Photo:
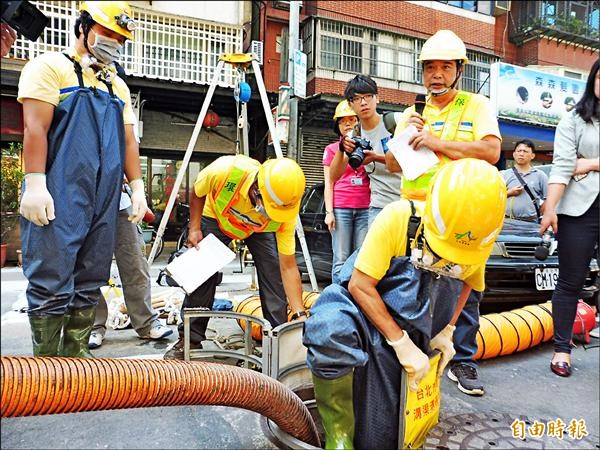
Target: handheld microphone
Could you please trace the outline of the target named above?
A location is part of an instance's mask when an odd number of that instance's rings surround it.
[[[420,115],[422,115],[425,107],[426,101],[426,96],[423,94],[417,94],[415,100],[415,111]]]

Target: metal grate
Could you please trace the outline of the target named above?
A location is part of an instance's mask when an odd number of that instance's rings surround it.
[[[505,247],[509,257],[533,258],[535,254],[535,246],[529,243],[525,244],[521,243],[505,243]]]
[[[137,23],[135,34],[135,41],[127,41],[120,61],[128,74],[141,77],[206,84],[210,84],[220,53],[238,53],[242,51],[242,28],[234,26],[204,21],[133,7],[133,17]],[[53,2],[35,1],[34,3],[51,21],[39,40],[33,43],[20,36],[12,48],[9,57],[27,60],[50,51],[61,51],[75,43],[73,28],[75,21],[79,14],[79,1],[59,1]],[[233,87],[235,83],[235,75],[232,67],[226,66],[218,85],[225,87]]]
[[[302,133],[302,144],[299,163],[306,177],[306,186],[308,187],[318,183],[323,183],[324,177],[322,160],[325,147],[336,140],[336,136],[331,132],[326,132],[322,129],[305,129]]]

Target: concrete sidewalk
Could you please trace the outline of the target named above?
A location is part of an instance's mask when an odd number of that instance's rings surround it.
[[[586,349],[581,345],[573,351],[574,376],[566,379],[555,376],[548,370],[553,346],[547,343],[521,353],[480,362],[480,375],[485,384],[486,394],[482,397],[470,397],[460,392],[454,383],[444,376],[442,382],[442,403],[440,423],[430,434],[425,448],[569,448],[586,449],[599,448],[599,360],[598,339],[592,339],[593,348]],[[97,412],[21,418],[2,419],[1,436],[2,448],[38,449],[45,448],[161,448],[168,449],[191,448],[276,448],[265,436],[261,428],[261,416],[241,409],[207,406],[185,406]],[[19,267],[2,268],[1,336],[1,355],[31,355],[30,332],[26,314],[15,309],[23,305],[26,282]],[[104,344],[92,353],[99,357],[140,357],[161,358],[168,346],[176,341],[176,332],[165,341],[140,340],[132,329],[108,330]],[[568,427],[572,420],[584,420],[588,435],[579,440],[568,437],[566,429],[563,439],[550,436],[536,439],[528,435],[524,441],[511,436],[510,425],[515,418],[532,424],[536,421],[547,424],[560,418]],[[223,283],[219,287],[217,296],[244,296],[256,293],[248,290],[251,279],[249,269],[243,274],[233,273],[240,268],[237,260],[226,267]],[[152,265],[152,278],[154,283],[159,270],[165,266],[169,250]],[[154,286],[155,292],[165,288]]]

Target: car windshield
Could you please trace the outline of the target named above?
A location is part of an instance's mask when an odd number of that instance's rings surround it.
[[[500,235],[509,235],[532,238],[540,238],[539,229],[539,225],[534,222],[528,222],[520,220],[514,219],[506,218],[504,222],[502,230]]]

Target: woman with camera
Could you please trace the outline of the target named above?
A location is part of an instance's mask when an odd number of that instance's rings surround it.
[[[338,282],[338,275],[342,266],[346,260],[362,243],[367,232],[370,197],[370,180],[365,171],[364,166],[359,164],[355,169],[346,163],[343,152],[339,147],[339,140],[325,147],[323,158],[325,187],[324,186],[326,211],[325,222],[332,236],[333,259],[332,264],[332,282]],[[357,115],[345,99],[336,106],[334,117],[334,130],[338,136],[347,135],[358,123]]]
[[[571,373],[570,342],[579,294],[584,284],[590,261],[599,242],[600,223],[599,219],[600,165],[598,136],[600,132],[600,58],[593,65],[588,77],[584,93],[574,110],[563,116],[556,130],[554,146],[553,165],[549,179],[548,193],[539,232],[544,233],[550,225],[558,235],[559,249],[559,277],[552,299],[552,306],[554,330],[554,353],[550,366],[552,372],[561,377],[569,377]]]

